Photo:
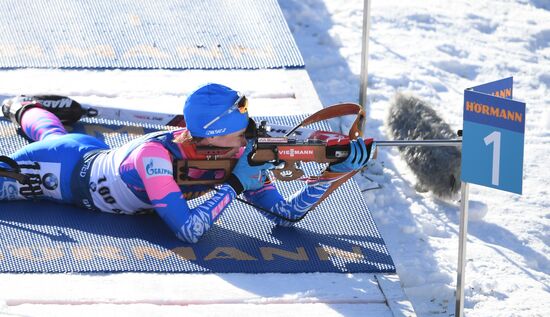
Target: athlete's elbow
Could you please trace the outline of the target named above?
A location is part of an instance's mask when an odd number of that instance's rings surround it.
[[[277,226],[286,227],[292,227],[299,221],[292,221],[294,222],[283,220],[279,221],[277,221],[276,224]]]
[[[200,236],[192,235],[185,234],[183,231],[177,231],[176,234],[177,238],[185,242],[193,244],[198,242],[200,238]]]
[[[183,241],[190,243],[195,243],[207,232],[210,227],[209,223],[204,223],[201,221],[196,221],[196,218],[191,218],[178,228],[174,230],[178,238]]]

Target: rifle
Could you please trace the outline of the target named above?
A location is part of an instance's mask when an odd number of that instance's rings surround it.
[[[325,108],[310,116],[294,127],[271,124],[263,120],[258,126],[253,121],[252,128],[248,130],[248,138],[254,140],[254,146],[250,158],[251,163],[262,164],[269,161],[277,167],[271,170],[276,179],[283,181],[290,181],[302,178],[305,174],[300,165],[304,162],[331,163],[342,161],[349,155],[349,141],[361,135],[361,127],[364,120],[364,112],[360,105],[352,103],[342,103]],[[180,160],[175,162],[174,169],[176,182],[181,185],[206,184],[214,184],[223,183],[229,176],[238,159],[217,158],[227,152],[228,148],[208,147],[196,147],[197,154],[203,158],[199,160]],[[305,127],[313,123],[331,118],[355,113],[356,118],[348,135],[335,132],[310,129]],[[213,179],[192,178],[190,172],[192,168],[205,171],[210,175],[224,175]],[[363,141],[367,146],[369,158],[373,148],[374,140],[370,138]]]

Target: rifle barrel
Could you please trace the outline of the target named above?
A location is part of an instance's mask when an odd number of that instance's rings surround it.
[[[434,140],[397,140],[379,141],[375,141],[376,146],[461,146],[463,140],[459,139],[436,139]]]

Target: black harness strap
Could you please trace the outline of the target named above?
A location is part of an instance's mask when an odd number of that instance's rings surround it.
[[[6,168],[0,167],[0,176],[5,177],[11,178],[17,180],[19,183],[24,184],[28,184],[30,180],[28,176],[24,174],[21,173],[21,170],[17,162],[7,156],[0,156],[0,162],[3,163],[7,164],[10,168]]]

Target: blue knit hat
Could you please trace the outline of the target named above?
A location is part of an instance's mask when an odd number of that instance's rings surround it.
[[[230,134],[246,128],[248,124],[248,112],[241,113],[237,107],[236,103],[242,96],[236,91],[223,85],[213,83],[209,83],[199,88],[190,95],[185,102],[183,112],[187,128],[193,137],[211,137]]]

